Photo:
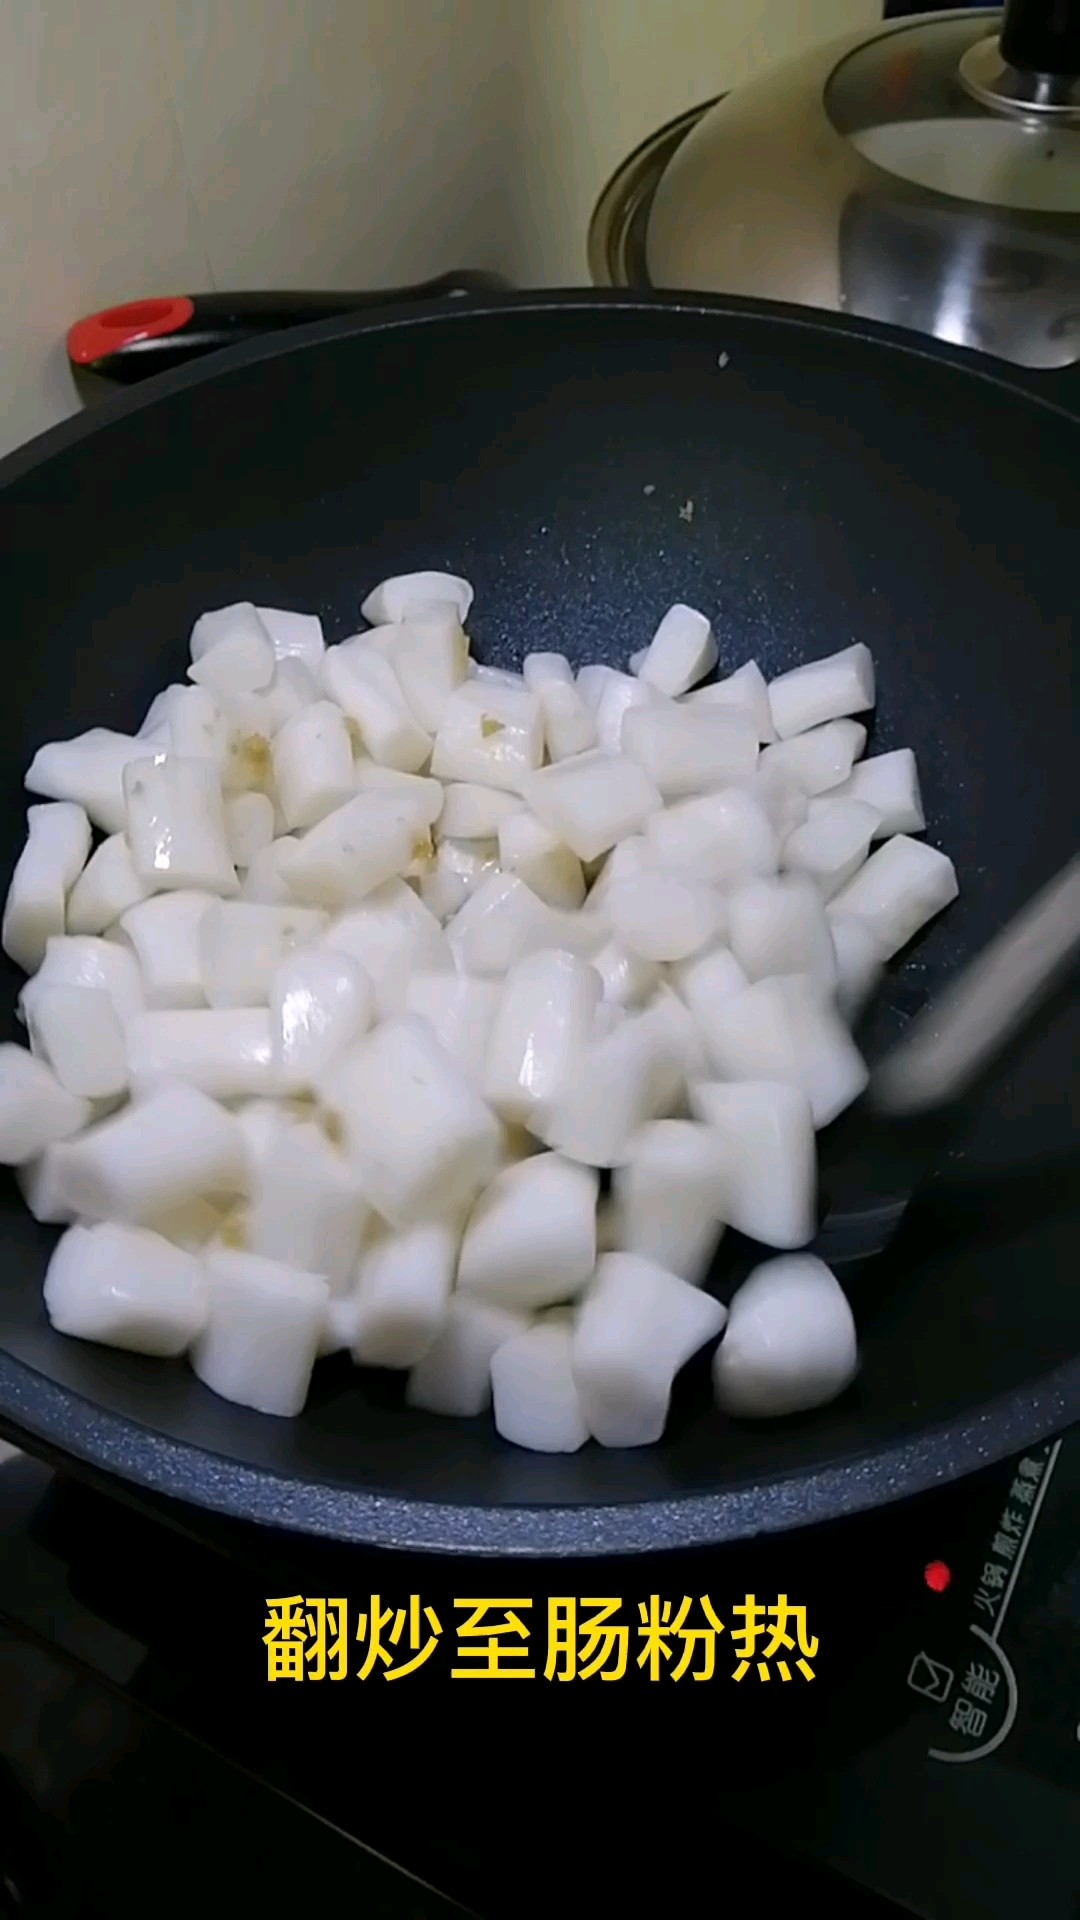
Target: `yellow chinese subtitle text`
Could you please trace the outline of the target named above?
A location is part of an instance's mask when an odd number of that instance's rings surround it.
[[[665,1598],[655,1594],[629,1607],[616,1597],[462,1598],[453,1600],[453,1619],[444,1622],[416,1593],[399,1603],[374,1594],[363,1601],[294,1595],[267,1599],[264,1632],[268,1681],[398,1680],[439,1664],[435,1656],[444,1655],[453,1680],[619,1681],[632,1674],[650,1683],[746,1678],[812,1681],[820,1642],[808,1629],[806,1607],[791,1603],[785,1593],[768,1603],[749,1593],[722,1620],[710,1596]]]

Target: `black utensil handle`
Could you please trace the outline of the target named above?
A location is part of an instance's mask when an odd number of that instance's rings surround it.
[[[1002,57],[1012,67],[1026,71],[1062,77],[1080,74],[1080,0],[1006,0],[1000,43]]]
[[[495,274],[471,271],[449,273],[410,287],[373,291],[283,291],[196,294],[146,299],[107,309],[79,320],[67,335],[67,354],[80,396],[87,400],[103,397],[112,385],[130,385],[213,352],[266,333],[368,309],[413,302],[466,299],[471,295],[505,291],[508,284]]]

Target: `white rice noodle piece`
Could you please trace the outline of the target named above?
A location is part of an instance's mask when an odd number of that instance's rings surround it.
[[[770,875],[777,871],[779,852],[778,837],[763,807],[742,788],[731,788],[677,803],[652,816],[646,826],[646,838],[657,861],[664,867],[691,872],[697,879],[730,888],[751,877]]]
[[[809,975],[792,973],[759,980],[717,1007],[710,1022],[700,1030],[703,1044],[714,1071],[732,1081],[781,1081],[799,1087],[809,1099],[816,1127],[825,1127],[864,1090],[869,1078],[865,1064],[833,1002]]]
[[[924,830],[926,823],[915,756],[909,748],[872,756],[857,765],[842,786],[834,790],[836,797],[862,802],[875,810],[880,818],[873,837],[882,838],[898,833],[916,834]]]
[[[778,737],[772,719],[767,683],[756,661],[751,660],[724,678],[699,688],[685,696],[687,704],[738,709],[747,714],[754,723],[760,745],[774,743]]]
[[[270,1016],[267,1007],[156,1010],[136,1016],[127,1029],[127,1053],[132,1093],[137,1098],[169,1085],[187,1085],[219,1101],[267,1095],[283,1090],[274,1057]]]
[[[66,1091],[46,1063],[16,1044],[0,1043],[0,1165],[22,1166],[35,1159],[49,1146],[72,1137],[87,1125],[92,1114],[89,1102]]]
[[[147,756],[147,741],[98,727],[68,741],[49,743],[38,750],[25,777],[26,790],[52,800],[70,802],[81,806],[92,824],[108,835],[125,830],[126,808],[123,784],[124,769],[131,763]]]
[[[65,920],[68,933],[78,935],[99,935],[114,924],[128,908],[149,896],[152,888],[136,874],[125,833],[115,833],[104,840],[91,855],[68,895]]]
[[[789,740],[783,740],[763,750],[759,764],[762,778],[774,778],[781,772],[793,779],[809,797],[834,789],[847,779],[866,742],[866,729],[860,722],[842,717]]]
[[[200,1197],[149,1222],[148,1228],[187,1253],[201,1253],[213,1242],[217,1243],[227,1215],[222,1207]]]
[[[431,767],[433,775],[441,780],[469,782],[520,792],[530,773],[541,765],[543,754],[543,725],[538,700],[523,684],[512,686],[486,680],[471,680],[458,687],[447,702],[433,748]]]
[[[485,1059],[484,1094],[503,1119],[536,1129],[539,1122],[547,1120],[577,1072],[592,1032],[593,1017],[601,995],[601,981],[595,969],[579,956],[557,949],[529,954],[513,964],[507,972],[494,1013]]]
[[[882,974],[883,965],[877,941],[870,923],[852,914],[835,913],[828,916],[837,964],[837,1002],[842,1016],[851,1024],[858,1018],[875,989]]]
[[[487,976],[505,973],[515,961],[541,948],[559,946],[560,916],[542,900],[516,875],[496,872],[483,880],[448,926],[447,937],[458,968],[465,973]]]
[[[122,1026],[145,1006],[145,997],[140,969],[135,956],[129,947],[114,940],[90,936],[67,936],[50,937],[40,971],[23,989],[23,999],[38,985],[61,986],[101,991],[107,994]]]
[[[282,1099],[268,1097],[257,1097],[236,1103],[232,1110],[241,1134],[245,1165],[245,1177],[241,1189],[246,1194],[253,1190],[261,1167],[277,1141],[280,1134],[294,1124],[296,1116]]]
[[[359,1266],[356,1311],[353,1326],[352,1355],[356,1364],[403,1369],[414,1367],[434,1342],[445,1318],[451,1294],[459,1241],[458,1229],[445,1221],[425,1221],[377,1234],[365,1251]]]
[[[757,980],[771,974],[806,973],[828,994],[837,984],[837,963],[831,933],[819,891],[811,879],[800,873],[770,879],[750,881],[729,896],[727,930],[731,952],[749,980]]]
[[[265,696],[252,695],[226,703],[227,743],[225,757],[220,769],[221,786],[224,793],[253,791],[270,792],[272,788],[272,735],[274,727]]]
[[[200,967],[208,1001],[213,1008],[255,1008],[267,1006],[276,970],[295,950],[317,944],[328,927],[328,915],[316,910],[290,906],[277,907],[247,902],[217,902],[208,908],[199,921],[197,932]]]
[[[535,692],[545,685],[574,685],[574,673],[566,656],[556,652],[538,652],[525,655],[522,668],[522,677],[529,690]]]
[[[595,1041],[612,1032],[625,1021],[629,1009],[622,1007],[611,1001],[601,999],[595,1011],[590,1038]]]
[[[583,1288],[595,1265],[598,1177],[593,1169],[575,1164],[553,1153],[541,1153],[504,1168],[479,1199],[467,1222],[456,1280],[459,1291],[523,1312],[569,1300]]]
[[[676,799],[744,782],[753,774],[758,758],[757,728],[753,720],[741,709],[695,708],[675,703],[635,709],[627,714],[622,731],[623,750],[639,761],[664,799]]]
[[[235,867],[242,873],[247,873],[255,859],[270,848],[274,839],[275,816],[273,803],[267,795],[253,791],[225,795],[224,804],[225,827],[230,856]],[[71,906],[69,902],[69,926],[72,919]]]
[[[603,1002],[627,1009],[643,1005],[660,981],[660,968],[657,962],[648,960],[611,939],[592,956],[591,964],[600,976]]]
[[[226,699],[260,692],[269,686],[275,671],[275,654],[267,631],[253,606],[249,604],[202,617],[192,635],[193,649],[200,626],[210,622],[220,622],[220,636],[201,648],[188,670],[190,679],[219,698]],[[229,615],[227,629],[223,614]]]
[[[204,914],[215,902],[215,896],[205,891],[185,890],[151,897],[128,909],[120,918],[120,930],[134,950],[141,971],[146,1004],[151,1009],[198,1007],[207,1005],[197,930]]]
[[[323,700],[306,707],[286,723],[274,738],[272,752],[274,785],[284,820],[290,830],[309,828],[350,799],[354,791],[353,753],[351,740],[342,711],[330,701]]]
[[[573,1375],[589,1432],[604,1446],[629,1447],[653,1444],[663,1436],[675,1376],[699,1348],[718,1335],[728,1314],[722,1303],[653,1262],[633,1253],[617,1252],[602,1255],[580,1306],[573,1335]]]
[[[34,1052],[47,1062],[63,1087],[71,1094],[92,1100],[123,1094],[129,1081],[125,1032],[110,996],[99,988],[51,983],[39,976],[28,982],[22,996],[22,1006]]]
[[[747,977],[727,946],[717,945],[673,967],[670,976],[673,985],[697,1023],[708,1020],[713,1008],[747,986]]]
[[[400,876],[411,863],[419,842],[426,845],[426,836],[418,834],[409,802],[403,804],[388,792],[367,792],[359,794],[325,817],[279,859],[279,873],[295,899],[302,904],[337,911],[356,905],[394,876]]]
[[[443,806],[444,791],[440,782],[426,776],[403,773],[362,756],[354,761],[354,790],[358,793],[375,791],[391,796],[399,804],[407,806],[420,834],[439,819]]]
[[[500,1141],[498,1123],[467,1077],[437,1041],[425,1021],[409,1015],[384,1022],[337,1062],[318,1085],[320,1099],[329,1112],[337,1116],[345,1149],[373,1206],[391,1225],[404,1226],[417,1219],[446,1218],[471,1205],[498,1166]]]
[[[261,1158],[243,1216],[244,1245],[251,1251],[325,1276],[333,1295],[350,1290],[363,1238],[372,1216],[353,1169],[316,1123],[311,1121],[279,1127]]]
[[[462,578],[438,571],[420,571],[386,579],[373,588],[361,604],[361,616],[374,626],[425,617],[433,606],[440,608],[447,603],[453,605],[461,625],[466,621],[473,602],[473,589],[470,583]]]
[[[284,876],[283,865],[287,863],[290,851],[302,844],[298,836],[282,836],[273,840],[271,844],[255,852],[241,881],[239,892],[240,899],[266,905],[285,905],[293,901],[291,890]]]
[[[781,1417],[805,1412],[833,1401],[852,1382],[858,1367],[857,1335],[850,1307],[832,1271],[813,1255],[799,1254],[771,1260],[754,1269],[733,1296],[725,1335],[713,1359],[713,1377],[716,1402],[723,1411],[740,1418]]]
[[[269,641],[269,635],[257,609],[250,602],[239,602],[206,612],[195,621],[190,638],[189,650],[191,661],[195,664],[211,651],[227,642],[238,640],[248,645]]]
[[[238,883],[230,854],[219,779],[213,765],[206,760],[178,758],[168,754],[132,762],[124,769],[123,782],[127,808],[126,832],[136,873],[157,890],[199,889],[220,895],[236,892]]]
[[[270,638],[277,662],[298,661],[317,677],[326,645],[321,620],[318,615],[273,608],[257,607],[256,611]]]
[[[406,1403],[422,1411],[467,1419],[485,1413],[491,1405],[491,1364],[495,1353],[507,1340],[528,1329],[530,1318],[466,1293],[455,1293],[448,1303],[442,1325],[432,1344],[410,1372],[406,1390]]]
[[[293,1418],[305,1405],[327,1307],[328,1288],[321,1276],[246,1252],[220,1248],[207,1255],[209,1308],[206,1326],[191,1348],[191,1364],[198,1378],[219,1397],[266,1414]]]
[[[404,999],[404,1011],[426,1020],[438,1043],[475,1085],[482,1085],[490,1032],[500,994],[499,982],[448,971],[416,970],[409,976]]]
[[[674,697],[685,693],[712,670],[717,663],[718,649],[709,621],[703,614],[682,604],[675,604],[665,614],[652,638],[640,670],[640,678],[666,695]]]
[[[784,846],[783,858],[785,867],[808,875],[825,898],[829,898],[850,880],[865,861],[880,820],[875,809],[861,801],[830,793],[810,801],[806,822],[790,835]]]
[[[595,751],[545,768],[525,780],[522,790],[527,804],[553,834],[583,860],[594,859],[628,836],[638,833],[661,805],[661,797],[641,766],[627,755]]]
[[[647,1121],[672,1114],[682,1094],[685,1082],[686,1056],[667,1012],[655,1004],[636,1014],[630,1014],[612,1031],[594,1037],[581,1056],[578,1071],[554,1109],[541,1134],[546,1143],[568,1157],[596,1167],[614,1167],[626,1162],[632,1137]]]
[[[441,836],[430,856],[417,860],[420,898],[427,909],[439,920],[445,922],[458,912],[483,880],[498,870],[498,843],[469,840],[457,841]]]
[[[875,705],[875,677],[871,652],[863,643],[857,643],[824,659],[804,664],[774,679],[769,686],[769,699],[774,724],[782,741],[834,719],[868,711]]]
[[[954,864],[945,854],[923,842],[898,834],[884,843],[846,885],[835,894],[829,906],[830,915],[854,915],[864,920],[873,932],[882,961],[888,959],[906,945],[925,924],[957,898],[959,890]]]
[[[391,663],[361,639],[327,649],[322,668],[322,684],[326,693],[358,727],[364,750],[373,760],[403,772],[415,773],[427,763],[432,751],[431,737],[420,727],[413,716]]]
[[[622,840],[606,855],[602,857],[588,896],[588,911],[606,913],[608,899],[616,883],[628,878],[658,870],[659,864],[654,848],[644,834],[639,833]]]
[[[765,809],[782,846],[796,829],[805,823],[809,813],[809,797],[788,766],[769,762],[767,755],[763,754],[747,789],[754,799]]]
[[[497,837],[502,823],[522,808],[520,795],[472,782],[456,782],[446,785],[441,811],[437,817],[439,834],[456,839],[490,840]]]
[[[706,1076],[709,1071],[696,1023],[684,1001],[668,981],[662,979],[647,1005],[647,1009],[665,1028],[678,1055],[682,1079],[686,1084]],[[670,1109],[671,1114],[683,1114],[683,1087],[677,1104]]]
[[[90,1226],[74,1225],[65,1232],[51,1255],[44,1282],[44,1302],[52,1326],[61,1333],[125,1350],[160,1357],[175,1357],[184,1352],[204,1328],[208,1313],[208,1290],[201,1262],[157,1234],[123,1224],[103,1223]]]
[[[470,659],[468,677],[492,686],[498,686],[515,689],[520,695],[526,687],[523,673],[494,666]]]
[[[229,1197],[244,1189],[247,1165],[242,1133],[233,1116],[192,1086],[172,1085],[92,1127],[75,1139],[52,1147],[61,1195],[75,1214],[91,1219],[114,1219],[145,1225],[199,1198]]]
[[[42,1152],[15,1169],[16,1182],[27,1209],[38,1222],[51,1225],[69,1225],[75,1221],[75,1213],[64,1194],[62,1177],[58,1177],[55,1149],[47,1146]]]
[[[260,740],[270,743],[286,723],[323,697],[319,678],[299,660],[288,659],[278,663],[271,684],[262,692],[235,696],[222,702],[227,728],[227,749],[224,776],[225,784],[252,784],[252,767],[243,765],[246,746],[249,760],[253,758],[251,747]],[[259,771],[264,785],[268,771],[264,765]]]
[[[455,608],[449,604],[433,609],[423,617],[407,621],[391,629],[392,638],[387,645],[387,657],[396,675],[412,714],[428,736],[433,738],[441,724],[449,698],[465,679],[468,666],[468,643]]]
[[[590,1438],[572,1373],[573,1328],[561,1317],[546,1317],[533,1326],[499,1344],[490,1363],[495,1426],[502,1439],[533,1452],[573,1453]]]
[[[64,932],[66,897],[81,872],[89,854],[91,837],[89,821],[81,805],[60,802],[50,805],[29,807],[27,815],[28,838],[17,861],[8,892],[3,914],[2,935],[3,950],[28,973],[40,965],[49,938]]]
[[[614,883],[605,901],[614,935],[628,951],[650,962],[675,962],[684,960],[716,941],[725,923],[724,903],[715,888],[693,879],[688,872],[646,872]]]
[[[593,715],[597,747],[605,753],[616,754],[622,751],[622,734],[626,718],[631,711],[665,705],[667,697],[650,684],[630,675],[604,668],[598,670],[607,676],[599,682]],[[588,707],[589,700],[579,680],[577,689]]]
[[[436,918],[403,880],[391,880],[367,895],[361,905],[337,919],[326,933],[324,944],[332,953],[345,953],[360,964],[374,985],[377,1016],[384,1018],[403,1009],[410,976],[417,971],[454,972],[456,963],[452,944]]]
[[[359,1305],[359,1290],[355,1278],[348,1292],[330,1295],[320,1335],[317,1358],[322,1358],[339,1353],[351,1352],[357,1325]]]
[[[788,1250],[803,1246],[813,1237],[816,1221],[816,1157],[812,1111],[806,1094],[794,1085],[779,1082],[737,1083],[704,1082],[692,1088],[692,1100],[698,1117],[718,1132],[725,1159],[725,1213],[728,1225],[767,1246]]]
[[[137,731],[137,737],[142,740],[150,739],[163,741],[167,746],[169,733],[169,717],[175,700],[181,695],[191,693],[191,688],[185,683],[171,683],[154,696]]]
[[[724,1152],[715,1130],[691,1120],[667,1119],[649,1123],[631,1139],[628,1161],[613,1176],[619,1248],[652,1261],[696,1287],[704,1281],[723,1232],[727,1169]]]
[[[548,756],[551,761],[557,761],[591,749],[597,745],[597,732],[594,714],[575,683],[573,673],[565,656],[555,653],[536,653],[526,657],[523,669],[524,684],[536,695],[540,708]]]
[[[206,687],[188,686],[175,689],[169,706],[164,751],[182,758],[206,759],[223,773],[229,746],[230,724],[224,708]]]
[[[576,672],[575,683],[589,712],[595,717],[602,694],[612,680],[631,680],[630,676],[597,661],[585,665]]]
[[[314,1085],[338,1057],[367,1033],[375,1014],[375,996],[370,977],[358,960],[346,953],[324,948],[293,953],[279,963],[271,978],[269,994],[272,1045],[275,1076],[282,1085],[306,1089]]]
[[[498,830],[498,860],[503,870],[519,875],[537,896],[553,907],[566,910],[578,909],[584,902],[586,887],[580,859],[554,833],[524,807],[503,821]]]

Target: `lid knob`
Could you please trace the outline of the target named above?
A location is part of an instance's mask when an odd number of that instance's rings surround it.
[[[960,79],[969,93],[992,110],[1035,121],[1069,124],[1080,120],[1080,0],[1007,0],[1000,37],[988,37],[971,46],[960,62]]]
[[[1080,74],[1080,7],[1072,0],[1007,0],[1000,39],[1001,56],[1007,65],[1032,73],[1074,79]]]

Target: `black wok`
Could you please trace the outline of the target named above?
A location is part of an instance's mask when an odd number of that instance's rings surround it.
[[[957,861],[962,899],[895,969],[870,1047],[895,1029],[1073,853],[1078,779],[1069,629],[1076,598],[1080,427],[1063,385],[881,329],[766,306],[683,297],[574,294],[466,301],[322,323],[180,370],[44,437],[0,467],[6,554],[3,605],[9,679],[0,724],[5,799],[0,846],[6,880],[23,835],[22,772],[40,742],[96,724],[133,728],[157,688],[184,674],[188,630],[203,609],[239,598],[320,610],[331,639],[355,629],[360,594],[384,574],[444,566],[476,582],[475,645],[481,659],[511,665],[536,647],[622,664],[671,601],[683,598],[716,616],[727,668],[755,655],[769,674],[858,638],[872,646],[880,676],[874,747],[909,743],[920,753],[931,834]],[[834,1408],[781,1425],[726,1424],[710,1409],[703,1370],[680,1382],[668,1435],[656,1450],[536,1457],[503,1445],[487,1422],[454,1424],[403,1410],[398,1380],[324,1363],[304,1416],[290,1424],[217,1401],[184,1369],[63,1340],[47,1327],[39,1289],[51,1236],[24,1213],[13,1184],[1,1194],[0,1426],[27,1447],[229,1514],[359,1541],[484,1553],[594,1553],[713,1542],[859,1510],[960,1474],[1061,1427],[1080,1412],[1080,1230],[1071,1160],[1077,1009],[1066,1003],[993,1079],[892,1247],[852,1282],[865,1356],[858,1382]],[[12,1007],[17,978],[5,971],[2,1004]]]

